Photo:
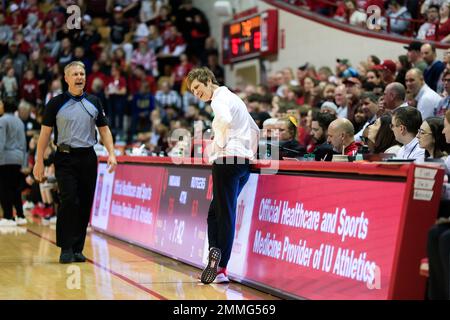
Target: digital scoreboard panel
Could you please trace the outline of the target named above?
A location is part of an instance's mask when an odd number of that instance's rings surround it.
[[[259,13],[227,23],[223,27],[223,63],[227,64],[274,54],[278,52],[278,10],[268,10],[263,12]]]

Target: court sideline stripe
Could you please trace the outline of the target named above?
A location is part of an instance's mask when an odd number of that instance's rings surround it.
[[[138,288],[161,300],[167,300],[169,299],[152,290],[147,288],[136,282],[110,269],[88,258],[86,258],[88,262],[108,272],[126,282],[133,286]],[[28,232],[55,245],[56,247],[56,242],[43,236],[42,235],[27,228],[27,232]]]

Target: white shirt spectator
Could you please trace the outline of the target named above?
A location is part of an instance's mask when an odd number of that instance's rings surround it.
[[[363,12],[356,10],[351,16],[349,20],[350,24],[360,26],[364,24],[365,26],[367,19],[367,15]]]
[[[429,85],[424,84],[415,98],[417,102],[417,108],[420,112],[422,116],[422,121],[430,117],[434,116],[434,115],[439,103],[443,98],[428,86]]]
[[[348,116],[348,108],[347,106],[341,107],[339,106],[337,110],[337,114],[336,114],[338,118],[347,118]]]
[[[215,90],[212,99],[211,104],[214,114],[214,118],[212,123],[212,127],[214,134],[214,138],[212,146],[213,149],[209,159],[211,163],[219,157],[240,157],[254,160],[257,150],[259,135],[259,128],[250,115],[244,102],[235,94],[230,91],[227,87],[221,86]]]
[[[433,25],[434,24],[427,22],[425,22],[425,23],[421,25],[419,29],[417,34],[416,39],[421,40],[425,40],[428,31]]]
[[[413,159],[421,161],[425,160],[424,159],[425,153],[425,149],[420,148],[418,139],[415,137],[411,142],[401,147],[399,151],[397,152],[396,157],[396,158],[401,159]]]

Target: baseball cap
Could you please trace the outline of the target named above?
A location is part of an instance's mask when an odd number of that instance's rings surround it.
[[[383,71],[384,70],[388,70],[394,74],[396,73],[396,68],[397,70],[396,63],[394,61],[390,60],[384,60],[380,65]]]
[[[114,12],[122,12],[123,10],[122,6],[117,6],[114,8]]]
[[[418,41],[415,41],[411,42],[408,46],[404,46],[405,49],[409,51],[419,51],[421,50],[421,46],[424,45],[420,42]]]
[[[350,78],[346,78],[343,82],[344,83],[350,83],[360,85],[362,84],[360,80],[358,78],[354,77],[348,77]]]
[[[329,101],[324,101],[326,102],[322,103],[320,110],[322,111],[322,110],[326,109],[334,111],[336,114],[338,110],[338,109],[337,105],[333,102]]]
[[[298,69],[303,71],[307,69],[309,65],[308,61],[307,63],[306,63],[303,65],[298,67]]]
[[[336,59],[337,62],[345,65],[349,66],[349,60],[344,58],[345,59],[338,59],[340,58]]]
[[[347,69],[339,76],[343,78],[358,77],[359,75],[357,70],[351,67],[347,67]]]

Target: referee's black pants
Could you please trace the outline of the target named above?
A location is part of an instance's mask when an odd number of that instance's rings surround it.
[[[22,218],[24,217],[22,205],[21,192],[21,183],[23,179],[23,175],[21,172],[21,165],[0,165],[0,205],[2,206],[4,218],[12,220],[13,218],[13,207],[15,207],[17,216]]]
[[[73,252],[81,253],[84,247],[87,226],[88,226],[95,190],[97,174],[97,157],[93,148],[77,148],[68,153],[56,152],[54,161],[55,167],[55,174],[60,192],[60,205],[57,216],[56,233],[57,246],[65,250],[72,248]]]
[[[234,164],[226,164],[228,160],[223,160],[219,159],[214,162],[212,167],[213,187],[213,198],[209,208],[207,221],[208,225],[208,232],[209,248],[214,247],[221,249],[221,260],[218,267],[226,268],[231,254],[235,233],[235,226],[237,199],[242,189],[248,180],[250,175],[250,165],[248,160],[241,159],[233,158]]]

